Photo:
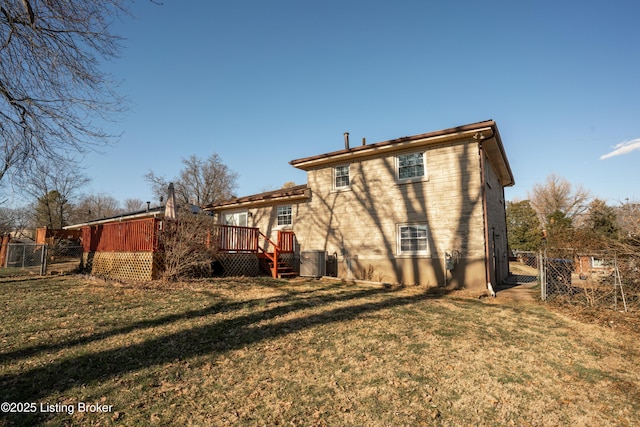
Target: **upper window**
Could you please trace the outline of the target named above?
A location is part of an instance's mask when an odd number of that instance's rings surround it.
[[[349,170],[349,165],[342,165],[334,167],[334,188],[338,189],[341,188],[345,188],[349,187],[350,183]]]
[[[279,226],[292,225],[292,205],[283,205],[277,207],[277,225]]]
[[[407,225],[398,225],[398,254],[428,254],[427,224],[409,224]]]
[[[425,169],[425,153],[410,153],[408,154],[401,154],[397,156],[397,166],[398,180],[408,180],[416,178],[420,178],[426,176]]]

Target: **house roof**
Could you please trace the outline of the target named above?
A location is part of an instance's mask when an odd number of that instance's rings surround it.
[[[135,219],[139,219],[157,217],[161,218],[164,216],[165,208],[164,205],[148,209],[132,212],[119,214],[114,216],[101,218],[78,224],[71,225],[63,227],[64,230],[79,230],[83,227],[116,222],[126,221]]]
[[[232,198],[224,201],[208,205],[203,208],[206,210],[215,210],[229,208],[236,208],[250,205],[253,206],[269,204],[308,199],[310,196],[310,191],[307,185],[305,184],[291,187],[270,191],[248,196]]]
[[[454,141],[458,140],[471,139],[482,142],[482,146],[495,169],[503,186],[510,186],[516,184],[495,122],[494,120],[480,122],[413,136],[407,136],[391,140],[370,144],[357,146],[324,154],[293,160],[289,162],[294,167],[307,171],[318,167],[350,161],[365,157]]]
[[[82,223],[66,226],[62,228],[65,230],[79,230],[83,227],[116,222],[128,221],[137,219],[152,218],[157,218],[161,219],[164,218],[165,212],[165,205],[164,205],[142,210],[119,214],[114,216],[100,218]],[[202,209],[195,205],[186,205],[183,207],[188,209],[195,214],[199,212]]]

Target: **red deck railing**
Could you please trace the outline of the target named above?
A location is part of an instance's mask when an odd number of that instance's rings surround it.
[[[129,221],[88,226],[82,228],[82,242],[84,252],[154,252],[158,251],[159,233],[159,228],[160,220],[153,218],[144,219]]]
[[[213,243],[218,245],[217,250],[221,252],[258,253],[258,241],[259,229],[254,227],[246,227],[223,225],[216,225],[214,231],[215,240],[213,238]]]
[[[278,231],[278,245],[280,248],[280,253],[294,253],[294,244],[295,236],[294,232],[290,231]]]

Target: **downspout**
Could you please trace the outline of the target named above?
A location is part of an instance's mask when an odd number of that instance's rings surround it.
[[[483,211],[485,250],[485,275],[487,290],[491,296],[495,297],[496,295],[491,282],[491,258],[490,249],[488,215],[486,186],[485,163],[485,159],[482,142],[485,138],[480,131],[473,137],[478,141],[478,145],[480,160],[481,187]],[[493,133],[490,137],[494,137]]]
[[[504,187],[501,183],[502,195],[502,199],[504,208],[503,213],[504,211],[505,236],[507,251],[503,257],[506,257],[505,261],[507,266],[507,277],[511,276],[509,260],[510,249],[508,239],[508,225],[506,212],[507,204]]]

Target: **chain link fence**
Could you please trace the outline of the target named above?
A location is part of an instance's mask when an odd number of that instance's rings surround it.
[[[38,275],[61,274],[79,271],[81,267],[83,248],[76,243],[62,240],[53,245],[25,243],[12,243],[0,246],[0,252],[3,256],[0,260],[0,277],[9,277],[29,275]]]
[[[516,261],[523,264],[534,268],[538,268],[539,256],[539,252],[527,251],[514,251],[513,256]]]
[[[541,286],[541,298],[546,301],[551,301],[628,312],[640,312],[640,255],[636,254],[621,255],[613,253],[601,253],[583,254],[554,250],[538,254],[539,278]]]

